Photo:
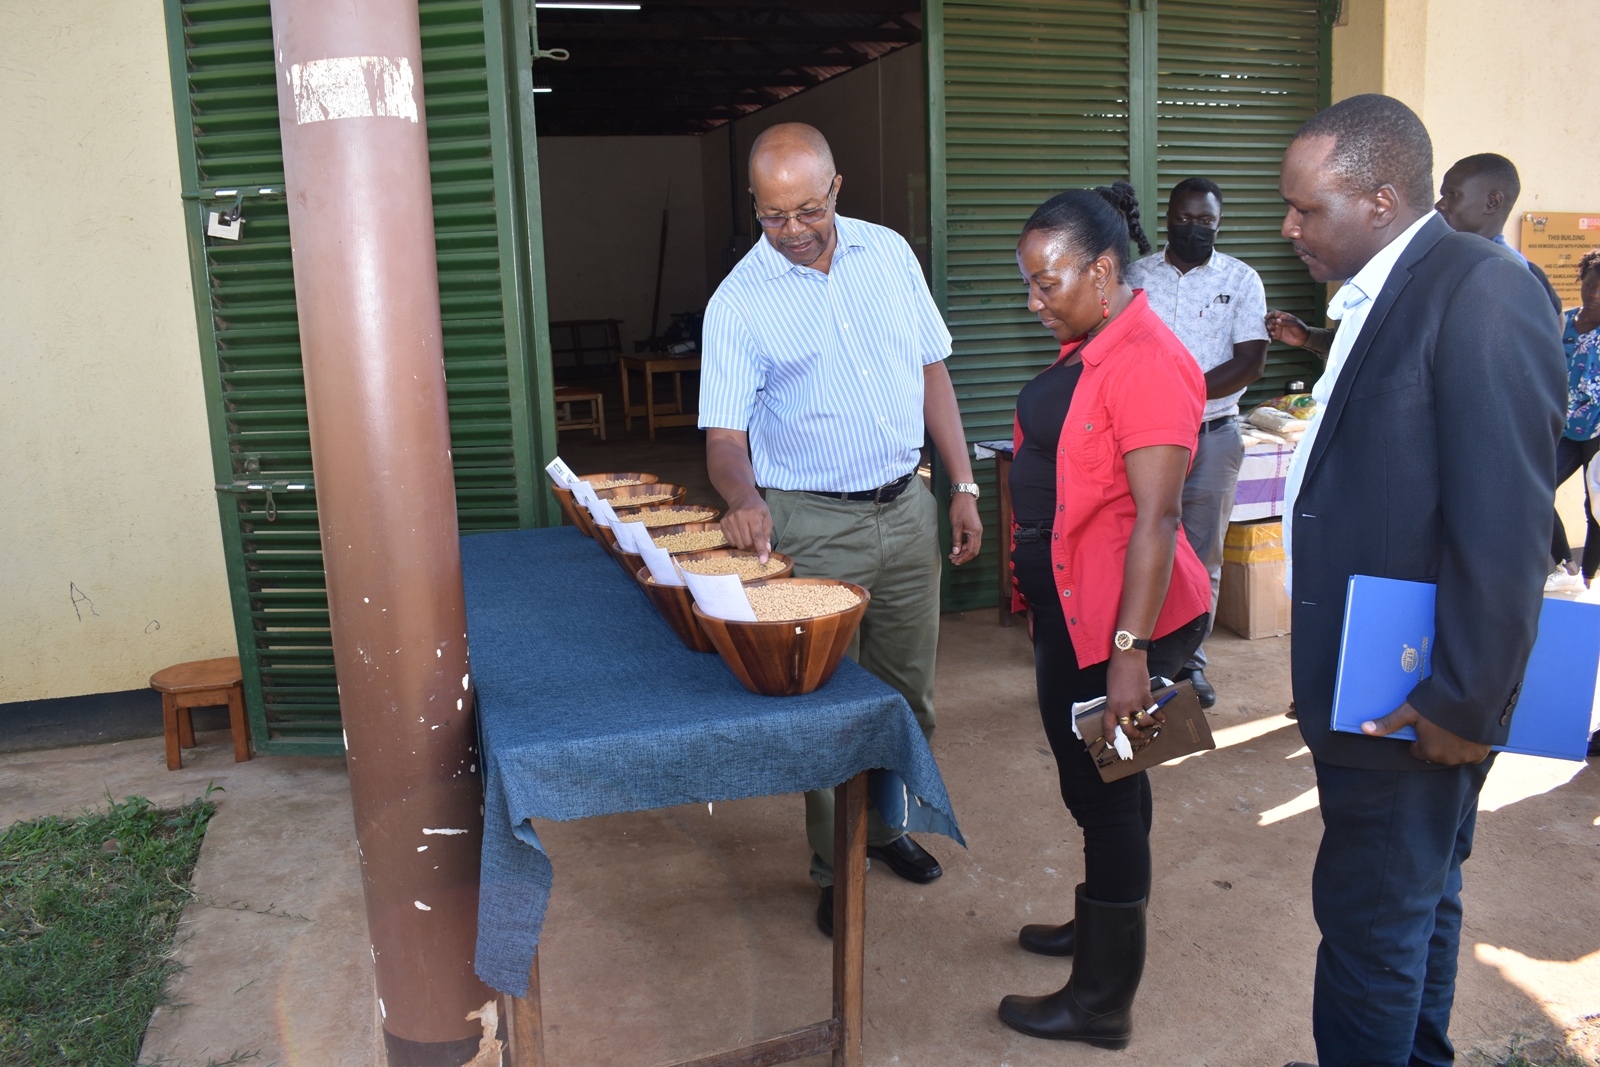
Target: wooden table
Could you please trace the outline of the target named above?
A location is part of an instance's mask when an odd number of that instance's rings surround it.
[[[1008,451],[995,450],[995,458],[998,486],[999,509],[998,526],[999,551],[998,578],[998,622],[1001,627],[1014,626],[1014,614],[1011,607],[1013,587],[1011,568],[1011,542],[1012,504],[1009,486],[1009,475],[1014,455]]]
[[[704,1056],[672,1063],[669,1067],[765,1067],[830,1053],[832,1067],[862,1067],[865,892],[868,791],[868,773],[863,772],[836,788],[832,1017],[777,1036]],[[507,1007],[508,1063],[511,1067],[551,1067],[544,1053],[537,953],[530,971],[527,996],[504,998]]]
[[[631,419],[643,416],[647,421],[650,440],[654,440],[657,427],[693,426],[698,424],[698,412],[685,412],[681,379],[684,372],[701,370],[701,357],[697,355],[684,357],[652,356],[619,356],[622,393],[622,405],[625,431],[631,430]],[[653,383],[654,374],[672,373],[675,400],[671,405],[656,405]],[[630,399],[630,372],[640,372],[644,378],[644,405],[633,405]]]

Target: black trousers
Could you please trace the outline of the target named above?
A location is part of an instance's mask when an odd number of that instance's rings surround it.
[[[1586,441],[1578,441],[1563,437],[1558,441],[1556,481],[1557,488],[1574,474],[1582,470],[1600,449],[1600,438]],[[1582,573],[1591,579],[1600,567],[1600,526],[1594,519],[1586,483],[1585,491],[1586,539],[1581,559]],[[1572,558],[1568,536],[1558,513],[1554,521],[1551,555],[1554,561],[1559,564]]]
[[[1103,781],[1084,743],[1071,730],[1071,704],[1106,695],[1108,662],[1079,666],[1052,575],[1049,540],[1016,546],[1012,558],[1020,590],[1032,608],[1037,690],[1042,723],[1057,763],[1062,799],[1084,834],[1085,892],[1091,899],[1112,903],[1130,903],[1147,897],[1152,876],[1148,837],[1154,814],[1148,774],[1142,773],[1110,783]],[[1177,630],[1156,640],[1147,655],[1151,674],[1174,678],[1204,638],[1208,616],[1203,614]]]

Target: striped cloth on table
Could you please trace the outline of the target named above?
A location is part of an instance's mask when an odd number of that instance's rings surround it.
[[[748,431],[756,482],[766,488],[835,492],[869,491],[915,469],[923,441],[923,367],[948,357],[952,343],[909,244],[892,229],[837,215],[838,244],[828,273],[792,265],[763,236],[721,284],[709,304],[704,321],[700,427]]]

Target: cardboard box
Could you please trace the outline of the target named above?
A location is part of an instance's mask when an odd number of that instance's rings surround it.
[[[1231,523],[1226,536],[1216,620],[1218,624],[1248,639],[1288,635],[1290,631],[1291,603],[1284,587],[1286,559],[1283,547],[1281,521]]]

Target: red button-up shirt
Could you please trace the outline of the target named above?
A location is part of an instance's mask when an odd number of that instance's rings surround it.
[[[1132,303],[1086,344],[1079,338],[1061,347],[1063,360],[1082,344],[1083,371],[1072,398],[1056,452],[1056,503],[1051,547],[1055,582],[1079,664],[1088,665],[1109,659],[1123,589],[1124,561],[1137,514],[1123,459],[1128,452],[1149,446],[1176,445],[1194,453],[1205,402],[1205,380],[1194,358],[1150,308],[1143,290],[1136,290]],[[1179,535],[1168,591],[1151,638],[1164,636],[1212,609],[1209,575],[1185,536]],[[1023,444],[1019,422],[1014,429],[1014,446]],[[1026,606],[1019,591],[1012,602],[1017,611]]]

